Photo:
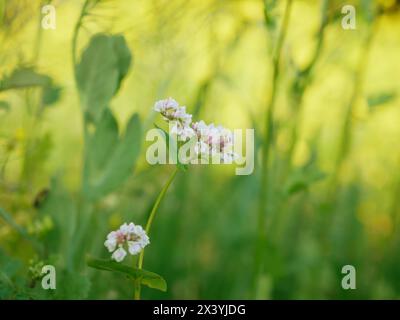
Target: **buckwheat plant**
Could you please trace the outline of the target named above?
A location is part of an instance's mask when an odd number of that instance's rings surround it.
[[[192,122],[192,115],[186,112],[186,106],[180,106],[178,102],[171,98],[158,101],[154,104],[154,110],[159,113],[169,126],[169,133],[157,127],[165,136],[167,142],[176,139],[177,143],[177,147],[174,151],[179,153],[179,149],[184,143],[193,142],[193,154],[190,155],[188,161],[180,160],[158,196],[153,206],[144,229],[140,225],[136,225],[132,222],[128,224],[124,223],[118,230],[112,231],[108,234],[104,244],[107,249],[111,254],[111,261],[105,260],[92,259],[87,264],[98,269],[120,272],[124,273],[134,280],[134,299],[140,299],[142,284],[164,291],[166,290],[166,281],[159,275],[149,271],[143,270],[144,254],[144,248],[150,244],[149,235],[151,227],[157,211],[169,187],[180,169],[185,170],[189,163],[194,164],[198,163],[198,159],[206,159],[208,164],[208,158],[218,159],[217,163],[230,163],[238,157],[234,151],[233,136],[231,131],[221,126],[216,126],[213,124],[206,124],[204,121]],[[130,267],[122,263],[128,254],[134,256],[139,255],[138,259],[133,259],[134,267]]]

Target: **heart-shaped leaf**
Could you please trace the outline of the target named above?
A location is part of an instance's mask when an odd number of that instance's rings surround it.
[[[114,261],[101,259],[87,258],[87,264],[88,266],[96,269],[121,273],[126,275],[134,280],[140,280],[141,283],[151,288],[166,292],[167,288],[167,284],[165,280],[159,275],[153,272],[147,271],[147,270],[130,267],[120,263]]]
[[[130,51],[123,37],[121,36],[113,36],[102,34],[96,34],[90,41],[87,47],[83,53],[80,61],[76,68],[76,79],[83,106],[84,111],[88,119],[94,122],[100,119],[103,111],[109,104],[110,101],[119,89],[122,80],[127,73],[131,62],[131,56]]]

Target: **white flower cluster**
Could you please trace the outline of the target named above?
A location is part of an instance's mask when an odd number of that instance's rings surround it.
[[[179,106],[178,102],[171,98],[167,99],[158,101],[155,103],[154,110],[160,113],[166,121],[167,121],[172,125],[171,134],[175,134],[184,140],[190,139],[194,134],[194,132],[190,126],[192,119],[192,115],[186,113],[186,106]]]
[[[222,162],[229,163],[238,157],[233,151],[234,145],[232,131],[221,126],[216,126],[212,124],[207,125],[204,121],[192,122],[192,115],[187,113],[186,112],[186,106],[179,106],[178,102],[171,98],[169,98],[155,102],[154,110],[160,113],[167,122],[172,126],[170,134],[176,134],[180,141],[187,141],[194,137],[197,138],[196,144],[194,150],[196,154],[201,157],[212,157],[219,156]]]
[[[149,238],[146,233],[144,229],[139,225],[135,225],[134,223],[123,223],[118,230],[110,232],[107,236],[107,238],[104,244],[110,252],[114,252],[111,257],[114,261],[120,262],[124,259],[127,254],[127,252],[124,247],[126,247],[128,251],[131,255],[135,255],[139,253],[142,249],[150,243]]]

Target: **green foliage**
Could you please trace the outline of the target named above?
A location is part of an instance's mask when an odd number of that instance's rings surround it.
[[[368,106],[372,109],[379,106],[389,103],[396,99],[397,96],[395,92],[383,92],[385,93],[381,93],[373,95],[368,96],[367,100]]]
[[[167,284],[165,280],[159,275],[153,272],[141,269],[135,268],[130,267],[114,261],[108,260],[102,260],[98,259],[88,258],[87,265],[93,268],[106,271],[118,272],[124,274],[133,280],[139,280],[142,284],[147,286],[150,288],[157,289],[165,292],[167,289]]]
[[[118,126],[111,112],[106,109],[98,127],[96,127],[95,133],[89,138],[88,147],[88,154],[86,167],[88,171],[84,189],[88,197],[95,200],[100,198],[119,187],[126,179],[130,174],[133,166],[139,155],[141,143],[141,127],[138,115],[136,114],[131,117],[128,123],[124,135],[118,139]]]
[[[288,195],[291,195],[301,191],[306,191],[312,184],[321,180],[325,178],[326,174],[314,167],[305,167],[294,171],[290,177],[289,177],[288,181],[285,186],[285,190]]]
[[[62,90],[63,89],[59,86],[58,86],[51,84],[50,86],[46,86],[43,90],[42,97],[42,103],[43,105],[48,106],[52,105],[57,102],[60,98]]]
[[[76,78],[78,87],[82,101],[82,106],[85,114],[90,121],[96,122],[101,118],[103,110],[108,106],[111,99],[117,92],[120,87],[122,80],[127,73],[131,62],[131,57],[130,52],[123,37],[121,36],[110,36],[103,34],[98,34],[91,38],[90,42],[85,50],[79,63],[76,67]]]
[[[24,2],[0,0],[0,208],[0,260],[0,299],[133,299],[133,286],[140,278],[142,299],[243,299],[255,297],[273,299],[395,299],[400,297],[400,239],[398,230],[400,219],[397,139],[400,135],[398,115],[399,74],[394,66],[398,63],[399,5],[382,0],[353,1],[357,11],[357,31],[341,29],[343,0],[293,1],[286,36],[278,46],[287,1],[191,1],[182,9],[181,1],[170,0],[171,4],[156,6],[150,1],[135,2],[125,19],[107,20],[125,8],[122,1],[86,1],[79,20],[63,19],[57,21],[57,32],[43,31],[38,24],[38,0]],[[107,260],[91,259],[87,268],[85,256],[108,259],[110,255],[104,245],[107,234],[126,221],[144,225],[154,205],[166,192],[159,193],[171,168],[167,166],[149,166],[140,147],[145,132],[154,122],[153,101],[170,96],[178,98],[196,118],[238,128],[255,128],[255,172],[249,176],[234,176],[231,166],[192,166],[187,174],[178,174],[161,204],[150,232],[151,244],[145,251],[144,267],[161,275]],[[343,290],[340,285],[343,264],[353,264],[357,271],[357,290]],[[55,265],[57,275],[57,290],[43,290],[41,268],[47,264]],[[266,234],[260,250],[260,275],[254,278],[254,254],[259,229]],[[266,160],[267,175],[260,170],[261,150],[268,143],[263,134],[273,127]],[[76,2],[65,1],[56,11],[66,17],[77,11]],[[73,47],[74,55],[68,50],[74,24],[78,29]],[[314,139],[310,161],[304,143]],[[261,211],[265,224],[258,219],[258,201],[266,204]],[[131,73],[132,57],[128,46],[136,51],[135,68]],[[346,152],[339,156],[340,138],[346,142]],[[276,94],[275,108],[269,108],[271,92]],[[260,192],[261,180],[266,177],[265,193]],[[297,160],[306,160],[306,165],[296,167]],[[111,33],[91,35],[101,29]],[[112,33],[123,29],[125,37]],[[186,165],[179,163],[176,167],[186,171]],[[348,124],[342,139],[342,124]],[[270,122],[264,118],[271,109]],[[328,23],[324,31],[322,27],[325,17]],[[174,137],[165,135],[167,144]],[[364,112],[365,103],[371,112]],[[76,64],[71,71],[71,59]]]
[[[10,110],[10,106],[8,102],[6,101],[1,100],[0,103],[0,110],[2,110],[6,111],[6,112]]]
[[[0,80],[0,92],[3,91],[13,89],[18,89],[30,87],[36,87],[38,86],[43,87],[47,86],[51,84],[51,79],[49,76],[38,73],[31,67],[22,67],[14,70],[9,76],[5,76],[4,78]]]

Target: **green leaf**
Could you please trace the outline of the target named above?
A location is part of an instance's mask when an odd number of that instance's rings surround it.
[[[142,284],[154,289],[157,289],[165,292],[167,289],[167,284],[165,280],[159,275],[155,273],[146,270],[135,268],[130,267],[119,263],[114,261],[109,260],[89,258],[87,261],[88,266],[96,269],[121,273],[126,275],[134,280],[138,280],[139,279]]]
[[[292,195],[299,192],[307,190],[312,184],[321,180],[325,178],[326,174],[320,171],[316,168],[302,168],[293,173],[290,177],[288,181],[285,186],[285,191],[288,195]]]
[[[12,71],[11,75],[7,76],[0,81],[0,91],[4,91],[6,90],[22,88],[40,86],[47,86],[51,83],[51,79],[49,76],[38,73],[32,68],[28,67],[22,67]]]
[[[79,63],[76,67],[76,78],[84,110],[89,120],[95,122],[101,117],[102,113],[118,90],[122,80],[128,71],[131,60],[130,52],[123,37],[121,36],[111,36],[103,34],[98,34],[91,38],[88,46],[83,53]]]
[[[383,93],[372,95],[367,98],[368,106],[371,108],[382,105],[388,103],[392,101],[396,98],[396,93],[392,92],[387,92]]]
[[[42,104],[46,106],[49,106],[57,102],[60,98],[61,93],[62,89],[61,87],[52,84],[43,88],[42,99]]]
[[[141,145],[141,126],[139,116],[135,113],[130,119],[123,137],[119,139],[112,153],[106,154],[107,158],[107,161],[100,173],[93,177],[89,177],[89,179],[87,191],[90,198],[94,199],[98,199],[119,187],[129,176],[138,157]]]
[[[132,59],[130,51],[126,44],[125,39],[121,36],[114,36],[112,39],[114,47],[115,52],[118,58],[118,64],[119,76],[117,90],[120,88],[121,83],[123,79],[126,75],[128,73],[130,64]]]
[[[157,129],[162,131],[166,140],[167,147],[172,153],[176,153],[178,156],[178,151],[175,147],[176,143],[174,142],[171,143],[171,146],[169,146],[170,144],[170,140],[171,142],[174,138],[167,132],[166,131],[155,124],[154,124]],[[188,165],[180,162],[179,159],[179,157],[177,157],[177,167],[184,172],[188,170]]]
[[[110,110],[107,107],[104,111],[102,116],[95,129],[95,132],[89,137],[88,146],[88,152],[86,162],[87,168],[90,172],[88,173],[90,178],[94,180],[99,177],[104,169],[118,142],[118,123]]]
[[[6,101],[1,100],[0,103],[0,110],[3,110],[7,112],[10,110],[10,106],[8,102]]]
[[[46,235],[45,241],[47,250],[51,252],[61,252],[68,268],[73,266],[74,251],[77,250],[75,243],[77,236],[78,217],[79,217],[76,205],[71,196],[64,188],[58,178],[53,178],[45,199],[38,208],[38,211],[41,217],[50,216],[54,226]]]

